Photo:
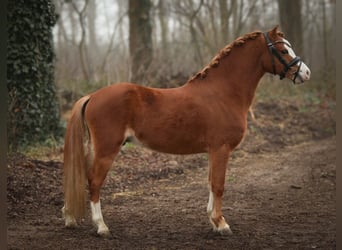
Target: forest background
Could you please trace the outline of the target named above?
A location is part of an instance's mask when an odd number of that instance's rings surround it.
[[[54,144],[62,138],[69,112],[73,104],[79,97],[106,85],[123,81],[135,82],[146,86],[167,88],[181,86],[193,75],[204,67],[220,49],[241,35],[256,30],[268,30],[279,24],[281,29],[292,44],[296,52],[312,70],[312,80],[303,86],[294,87],[288,82],[278,83],[278,77],[267,74],[261,81],[255,101],[269,98],[276,99],[285,99],[289,102],[303,103],[303,108],[320,105],[336,106],[335,35],[336,1],[332,0],[251,0],[188,0],[180,1],[146,0],[137,1],[133,0],[53,0],[47,6],[51,18],[48,29],[51,34],[51,54],[48,58],[53,75],[44,81],[47,86],[52,86],[53,91],[48,95],[41,93],[42,86],[32,87],[38,80],[25,78],[25,93],[20,97],[18,88],[13,89],[11,82],[18,85],[17,80],[12,78],[11,68],[15,72],[21,69],[23,73],[38,71],[35,67],[27,63],[21,66],[10,60],[8,64],[9,92],[9,122],[8,126],[9,142],[15,149],[20,145],[29,145],[38,142]],[[47,126],[42,122],[36,124],[37,120],[49,120],[43,112],[55,115],[50,122],[59,126]],[[40,106],[45,101],[56,105],[45,109]],[[30,5],[21,1],[11,1],[17,5]],[[27,16],[39,16],[39,11]],[[9,7],[9,14],[15,8]],[[23,101],[27,95],[28,104]],[[27,18],[29,24],[34,19]],[[25,114],[24,109],[30,109]],[[26,124],[22,129],[21,124]]]

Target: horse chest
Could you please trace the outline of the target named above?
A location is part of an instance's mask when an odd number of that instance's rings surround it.
[[[235,114],[231,112],[228,112],[224,114],[216,117],[208,128],[208,132],[207,139],[212,142],[209,144],[216,145],[220,145],[225,144],[229,145],[231,149],[237,147],[243,139],[247,128],[247,121],[245,115],[239,113]]]

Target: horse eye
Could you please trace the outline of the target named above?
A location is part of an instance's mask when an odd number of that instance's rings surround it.
[[[288,50],[286,49],[285,49],[280,52],[283,54],[288,54]]]

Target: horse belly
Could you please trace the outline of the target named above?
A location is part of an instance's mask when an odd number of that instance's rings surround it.
[[[184,89],[175,89],[155,90],[144,88],[138,88],[135,96],[131,100],[131,106],[133,107],[129,126],[126,130],[128,134],[132,134],[137,140],[147,147],[157,151],[176,154],[188,154],[204,152],[206,148],[204,137],[206,130],[206,126],[202,108],[191,98],[184,92]]]
[[[140,144],[153,150],[165,153],[178,154],[188,154],[201,153],[206,151],[206,146],[205,141],[203,135],[197,132],[186,129],[177,130],[171,129],[157,129],[148,128],[144,129],[136,129],[136,131],[132,129],[127,129],[126,135],[133,136]]]

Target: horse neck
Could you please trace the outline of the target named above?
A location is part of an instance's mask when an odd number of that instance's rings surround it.
[[[232,101],[232,99],[247,111],[251,104],[259,81],[265,72],[262,66],[261,59],[263,53],[262,48],[263,44],[261,43],[260,37],[256,39],[247,41],[242,46],[233,48],[228,56],[221,58],[218,67],[208,69],[207,76],[203,79],[196,79],[193,84],[197,84],[204,85],[212,91],[216,90],[219,96],[228,101]],[[204,86],[203,89],[207,89]]]

